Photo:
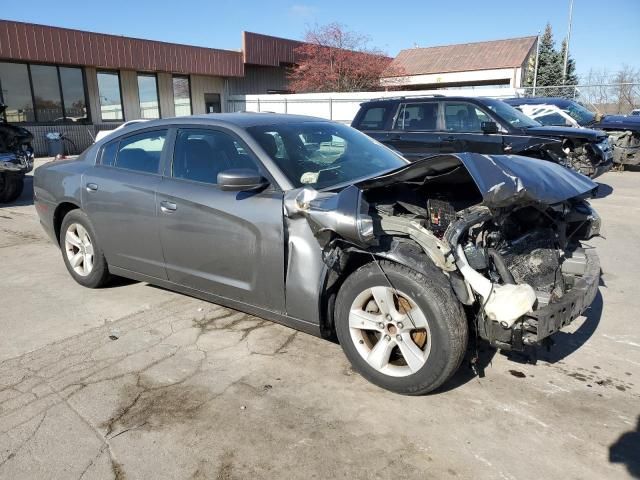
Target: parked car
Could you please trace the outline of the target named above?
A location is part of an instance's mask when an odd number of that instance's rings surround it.
[[[633,109],[630,113],[631,116],[640,116],[640,109]]]
[[[577,102],[563,98],[547,97],[534,97],[532,98],[515,98],[504,101],[517,108],[531,118],[545,125],[569,126],[604,130],[609,136],[610,142],[613,147],[613,162],[619,165],[640,165],[640,117],[616,115],[603,115],[592,112]]]
[[[457,97],[432,96],[428,97],[404,97],[379,99],[363,103],[351,125],[401,153],[410,160],[417,160],[434,153],[473,152],[487,154],[518,154],[555,162],[566,166],[594,178],[611,168],[612,152],[605,133],[593,130],[543,126],[500,100],[480,97]]]
[[[4,121],[3,114],[6,108],[5,104],[0,103],[0,203],[6,203],[14,201],[21,195],[24,187],[24,176],[33,169],[34,159],[33,149],[31,143],[33,139],[33,135],[25,128],[18,126],[12,125]]]
[[[482,337],[499,348],[521,350],[538,344],[580,315],[596,296],[600,269],[596,253],[580,243],[599,233],[600,221],[585,199],[597,188],[589,178],[553,163],[517,156],[466,154],[438,155],[413,163],[349,126],[314,118],[290,115],[237,113],[164,119],[136,125],[95,143],[75,160],[49,163],[35,170],[34,202],[44,229],[60,247],[67,270],[79,284],[93,288],[105,285],[112,274],[140,280],[221,304],[324,337],[337,336],[348,359],[364,377],[381,387],[404,394],[422,394],[437,388],[453,374],[461,363],[470,338]]]

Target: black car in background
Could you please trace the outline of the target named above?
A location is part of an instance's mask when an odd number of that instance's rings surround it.
[[[363,103],[351,125],[401,153],[409,160],[414,161],[436,153],[472,152],[486,154],[517,154],[555,162],[571,168],[593,178],[611,169],[613,154],[605,132],[588,129],[548,126],[543,126],[501,100],[479,97],[429,96],[425,97],[398,97],[377,99]]]
[[[527,107],[540,107],[540,113],[534,118],[543,125],[577,125],[581,127],[604,130],[609,136],[610,142],[613,147],[614,163],[621,165],[640,165],[640,116],[634,115],[604,115],[593,112],[577,102],[572,100],[556,97],[533,97],[529,98],[515,98],[503,100],[509,104],[526,112]],[[545,106],[555,107],[555,112],[551,109],[543,110]]]

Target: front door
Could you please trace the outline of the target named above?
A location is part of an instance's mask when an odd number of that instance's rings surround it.
[[[164,261],[158,233],[156,213],[156,189],[160,182],[159,168],[164,151],[167,129],[147,131],[130,135],[104,145],[99,154],[99,160],[96,166],[83,175],[82,184],[82,200],[83,208],[93,223],[100,244],[110,265],[157,278],[166,279]]]
[[[281,192],[271,187],[259,192],[224,191],[217,186],[217,174],[224,170],[236,168],[261,169],[248,148],[234,133],[221,129],[196,127],[178,129],[171,165],[158,188],[158,198],[160,234],[169,281],[201,291],[264,308],[275,312],[284,313],[284,270],[283,197]]]
[[[482,129],[482,122],[494,121],[488,114],[472,103],[457,101],[443,101],[444,128],[441,134],[442,143],[441,152],[446,153],[474,152],[484,154],[503,154],[502,133],[484,133]]]
[[[434,101],[424,102],[406,103],[401,105],[394,126],[385,143],[401,153],[408,160],[415,161],[441,151],[441,141],[438,131],[438,102]]]
[[[216,93],[204,93],[205,101],[205,113],[209,114],[210,113],[221,113],[221,99],[220,94]]]

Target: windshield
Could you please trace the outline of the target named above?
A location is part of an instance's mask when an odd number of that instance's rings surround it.
[[[488,99],[484,99],[484,104],[504,121],[508,122],[512,126],[518,128],[539,127],[541,124],[525,115],[525,114],[508,104],[500,100]]]
[[[570,102],[563,110],[578,122],[582,126],[587,125],[595,121],[595,114],[579,104],[574,102]]]
[[[400,156],[359,131],[343,125],[329,122],[298,122],[272,125],[263,125],[246,128],[247,130],[280,168],[296,188],[309,185],[317,189],[325,188],[369,177],[405,165],[406,161]]]

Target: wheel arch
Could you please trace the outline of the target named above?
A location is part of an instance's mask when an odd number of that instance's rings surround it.
[[[393,237],[388,237],[385,249],[377,251],[366,251],[350,247],[338,250],[337,269],[326,268],[320,296],[320,330],[323,338],[334,339],[335,335],[334,308],[338,290],[348,277],[359,268],[367,264],[382,260],[391,261],[416,271],[432,279],[439,279],[442,288],[452,289],[456,298],[463,304],[468,299],[464,296],[468,295],[463,281],[453,272],[447,277],[430,259],[417,243],[408,239]]]
[[[55,237],[59,245],[60,241],[60,232],[63,220],[68,213],[73,210],[82,208],[76,203],[71,201],[63,201],[57,205],[54,211],[53,218],[53,224]]]

